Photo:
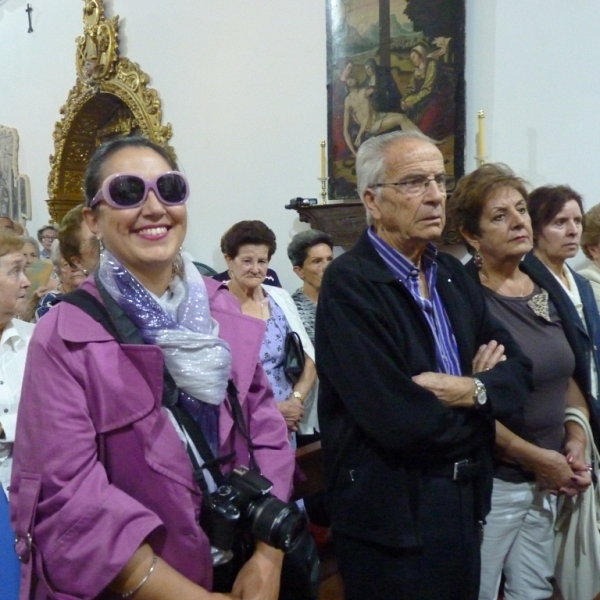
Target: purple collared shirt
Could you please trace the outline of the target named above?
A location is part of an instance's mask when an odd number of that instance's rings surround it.
[[[443,373],[462,376],[456,339],[451,324],[436,287],[437,271],[437,265],[435,261],[437,250],[433,244],[427,244],[421,259],[421,263],[426,279],[431,299],[421,297],[419,289],[419,276],[420,268],[383,240],[369,227],[368,235],[371,242],[394,276],[405,285],[419,306],[427,322],[434,337],[438,370]]]

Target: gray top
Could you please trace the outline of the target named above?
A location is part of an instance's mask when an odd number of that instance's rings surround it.
[[[533,377],[534,389],[528,396],[523,412],[507,418],[501,422],[517,435],[541,448],[561,451],[564,434],[564,420],[567,386],[575,366],[575,358],[564,332],[555,308],[547,294],[536,285],[532,294],[522,298],[505,297],[483,286],[490,312],[505,325],[520,346],[522,351],[533,362]],[[498,463],[495,470],[495,477],[512,482],[530,481],[535,479],[534,475],[517,466]]]
[[[299,314],[303,324],[310,339],[313,344],[315,343],[315,330],[316,310],[317,304],[310,299],[303,291],[301,287],[292,294],[292,298],[298,309]]]

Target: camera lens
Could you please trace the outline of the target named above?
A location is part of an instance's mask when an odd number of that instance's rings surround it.
[[[255,538],[285,552],[292,550],[301,538],[301,534],[304,528],[304,517],[296,505],[285,503],[273,496],[269,496],[249,503],[247,511]]]

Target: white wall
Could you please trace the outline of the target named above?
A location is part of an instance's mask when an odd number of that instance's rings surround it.
[[[218,246],[220,236],[233,222],[248,218],[262,219],[276,232],[280,247],[272,262],[288,290],[297,287],[284,250],[292,234],[307,227],[282,206],[292,197],[319,195],[319,141],[326,138],[326,49],[324,0],[173,0],[106,0],[107,13],[121,15],[121,51],[149,74],[163,101],[164,120],[173,123],[173,145],[191,182],[190,225],[186,246],[198,259],[224,269]],[[488,160],[504,161],[533,184],[568,183],[584,195],[588,207],[596,203],[600,172],[596,167],[600,114],[595,105],[600,92],[598,65],[600,38],[596,34],[600,5],[596,0],[567,4],[562,0],[467,0],[467,170],[474,168],[476,113],[485,109]],[[26,1],[0,0],[0,124],[18,128],[21,143],[20,172],[30,175],[34,205],[32,231],[46,221],[48,157],[53,151],[52,134],[58,112],[75,80],[75,38],[82,33],[82,0],[32,1],[34,34],[27,34]]]

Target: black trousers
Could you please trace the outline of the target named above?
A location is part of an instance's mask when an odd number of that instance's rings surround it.
[[[476,600],[478,596],[480,572],[479,535],[479,526],[475,518],[474,488],[471,480],[458,482],[446,478],[424,477],[421,491],[418,524],[423,545],[418,549],[395,549],[374,544],[339,534],[335,535],[336,554],[345,589],[345,600]]]

